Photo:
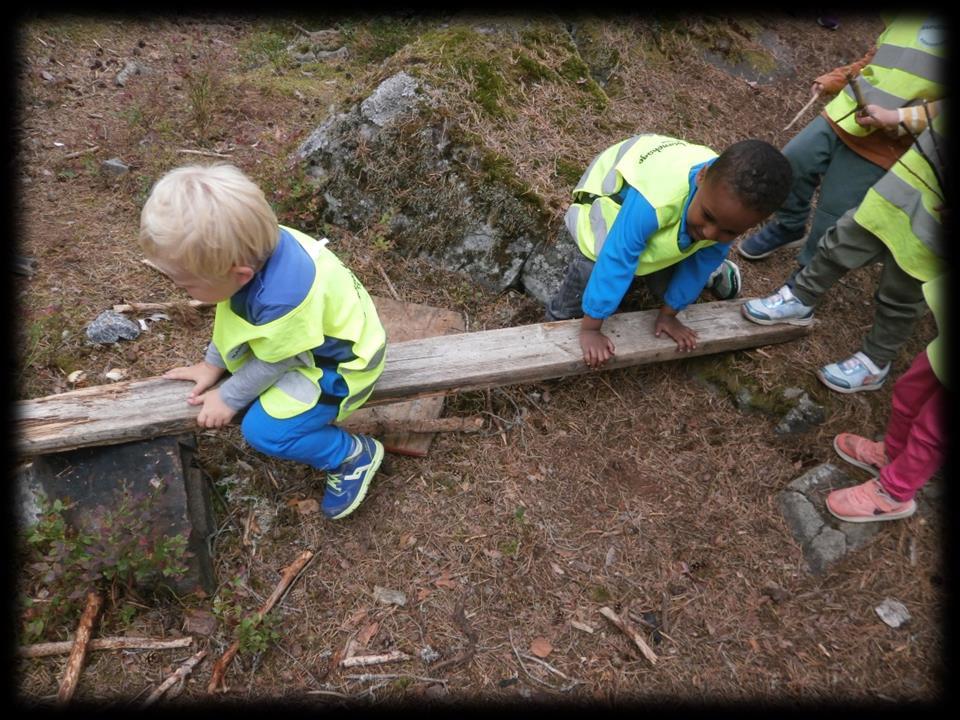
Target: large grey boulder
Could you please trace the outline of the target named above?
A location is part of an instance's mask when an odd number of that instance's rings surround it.
[[[424,258],[446,270],[464,273],[480,284],[497,292],[512,287],[532,287],[538,300],[553,291],[550,270],[543,261],[528,263],[529,257],[548,235],[548,221],[539,198],[524,188],[508,160],[483,146],[481,139],[456,126],[442,111],[443,97],[434,89],[402,70],[381,82],[367,98],[330,116],[306,138],[297,151],[297,158],[304,163],[306,172],[316,183],[323,199],[321,220],[344,227],[374,242],[385,243],[403,256]],[[528,267],[533,269],[529,282],[521,279]]]

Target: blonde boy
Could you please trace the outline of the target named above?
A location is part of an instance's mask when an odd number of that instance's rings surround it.
[[[383,457],[383,445],[371,437],[350,434],[332,423],[344,420],[368,398],[384,366],[386,335],[366,289],[324,244],[294,229],[281,226],[261,190],[234,165],[220,164],[183,166],[168,173],[155,184],[141,214],[140,243],[148,258],[194,299],[217,303],[212,340],[201,363],[168,371],[164,377],[195,382],[186,402],[202,406],[197,421],[203,427],[223,427],[246,407],[240,428],[249,444],[265,454],[302,462],[328,473],[321,507],[325,515],[336,520],[350,514],[360,504]],[[225,371],[232,375],[216,387]]]

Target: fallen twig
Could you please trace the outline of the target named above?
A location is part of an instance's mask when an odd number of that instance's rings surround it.
[[[94,624],[99,614],[102,604],[102,598],[97,592],[89,592],[87,596],[86,605],[80,619],[67,664],[59,689],[57,698],[58,704],[67,704],[71,699],[76,689]]]
[[[182,648],[191,645],[194,638],[189,636],[167,640],[162,640],[140,637],[115,637],[91,639],[87,647],[88,651],[99,650],[114,650],[133,649],[156,650]],[[19,647],[17,653],[18,657],[35,658],[69,653],[74,645],[72,641],[42,643]]]
[[[62,159],[72,159],[88,153],[94,152],[99,150],[99,146],[96,145],[91,147],[72,152],[64,155]]]
[[[567,686],[561,689],[562,691],[566,691],[578,684],[584,684],[585,681],[569,677],[542,659],[525,653],[521,653],[522,656],[527,659],[538,663],[542,665],[552,672],[571,683]]]
[[[386,283],[394,299],[401,302],[401,299],[390,279],[387,275],[385,271],[379,263],[374,263]]]
[[[390,680],[408,678],[424,682],[438,683],[446,685],[449,681],[443,678],[426,677],[422,676],[403,673],[399,674],[372,674],[367,673],[358,675],[349,675],[343,676],[347,679],[356,680],[360,682],[367,682],[379,680]]]
[[[392,651],[388,653],[379,655],[363,655],[365,656],[353,655],[342,659],[340,663],[341,667],[346,667],[365,666],[395,662],[398,662],[410,659],[410,656],[400,651]]]
[[[252,615],[257,623],[269,612],[285,593],[314,556],[311,550],[304,550],[288,567],[283,570],[282,578],[272,593],[257,612]],[[209,683],[206,692],[211,693],[223,689],[223,679],[227,669],[238,651],[240,643],[237,639],[214,665]]]
[[[188,154],[193,154],[202,156],[222,158],[230,158],[233,156],[228,154],[218,153],[210,151],[204,151],[180,148],[177,152]]]
[[[117,304],[113,306],[113,311],[118,313],[133,312],[141,312],[168,309],[186,304],[193,308],[212,307],[216,304],[192,299],[188,301],[165,302],[145,303],[137,303]]]
[[[147,707],[153,703],[158,699],[171,687],[176,683],[182,685],[188,675],[192,672],[193,668],[201,662],[207,654],[207,650],[201,650],[185,662],[172,674],[155,690],[147,698],[141,707]]]
[[[635,643],[645,657],[652,665],[656,664],[658,657],[627,619],[619,616],[609,607],[602,607],[599,612],[615,625]]]
[[[553,691],[560,691],[564,688],[558,688],[538,678],[530,673],[523,661],[523,656],[516,647],[512,637],[512,629],[508,629],[508,638],[512,649],[523,671],[530,680],[539,685]]]

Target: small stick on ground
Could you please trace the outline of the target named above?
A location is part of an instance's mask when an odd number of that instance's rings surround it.
[[[118,313],[133,312],[142,312],[158,310],[164,310],[183,305],[185,304],[193,308],[212,307],[216,304],[192,299],[188,301],[178,302],[130,303],[124,304],[117,304],[113,306],[113,311]]]
[[[444,678],[428,677],[403,673],[399,674],[373,674],[365,673],[358,675],[349,675],[343,676],[347,679],[363,682],[409,678],[423,682],[437,683],[447,685],[450,681]]]
[[[410,656],[400,651],[392,651],[386,654],[361,656],[355,655],[345,658],[339,663],[343,667],[348,667],[365,666],[398,662],[410,659]]]
[[[187,637],[164,640],[140,637],[119,637],[97,638],[90,640],[87,651],[102,650],[112,650],[135,649],[153,650],[172,649],[187,647],[193,643],[193,637]],[[18,657],[36,658],[69,653],[74,645],[72,641],[42,643],[19,647],[17,653]]]
[[[252,615],[257,623],[268,613],[281,598],[304,569],[314,555],[311,550],[304,550],[288,567],[283,570],[282,578],[272,593],[265,601],[259,610]],[[209,683],[206,692],[211,693],[221,690],[226,671],[239,649],[240,641],[236,640],[214,665]]]
[[[379,263],[374,263],[386,283],[394,299],[398,301],[402,301],[391,281],[382,267]]]
[[[599,612],[615,625],[635,643],[641,652],[652,665],[656,664],[658,657],[637,631],[626,619],[619,616],[609,607],[602,607]]]
[[[62,159],[72,159],[80,156],[84,154],[90,153],[99,150],[99,146],[96,145],[91,147],[69,153],[64,155]]]
[[[102,605],[102,598],[97,592],[89,592],[87,596],[86,605],[81,617],[67,664],[65,672],[60,685],[57,698],[58,704],[64,704],[69,703],[76,689],[89,642],[91,638],[92,630]]]
[[[233,155],[220,153],[209,151],[204,151],[180,148],[178,152],[187,154],[191,154],[209,157],[224,158],[231,158]]]
[[[172,686],[176,683],[182,684],[188,675],[192,672],[193,668],[201,662],[207,654],[207,650],[201,650],[185,662],[172,674],[155,690],[147,698],[141,707],[147,707],[152,704],[157,700]]]

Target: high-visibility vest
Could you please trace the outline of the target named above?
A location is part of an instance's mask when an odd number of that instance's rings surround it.
[[[891,22],[877,40],[877,50],[872,60],[854,80],[866,103],[892,109],[919,104],[921,99],[932,101],[943,97],[945,92],[946,64],[945,54],[947,29],[945,20],[939,17],[899,16]],[[853,135],[866,136],[876,129],[860,126],[851,112],[857,105],[854,91],[848,85],[823,108],[829,118],[838,124],[841,129]]]
[[[709,240],[694,241],[684,250],[679,249],[678,236],[684,209],[690,195],[689,174],[693,166],[717,157],[717,153],[709,148],[670,137],[652,134],[641,134],[611,146],[594,159],[572,191],[574,201],[565,215],[565,224],[583,254],[595,261],[621,208],[622,200],[619,196],[627,184],[641,193],[655,210],[659,228],[648,238],[636,270],[635,275],[649,274],[676,263],[702,248],[715,243]]]
[[[905,272],[921,281],[930,280],[943,272],[946,252],[940,214],[935,208],[944,204],[943,191],[937,178],[943,178],[946,148],[944,133],[946,126],[942,111],[894,166],[868,190],[853,217],[856,222],[882,240],[888,247],[897,263]]]
[[[938,277],[923,284],[922,288],[925,299],[933,314],[938,328],[938,335],[927,347],[926,351],[933,371],[943,385],[948,387],[947,376],[947,369],[948,365],[946,355],[948,344],[947,337],[950,319],[947,315],[947,302],[948,282],[947,273],[943,273]]]
[[[223,357],[227,370],[233,373],[254,356],[266,362],[276,362],[298,355],[305,364],[285,374],[259,397],[265,411],[277,419],[293,417],[315,406],[320,398],[316,388],[324,370],[316,366],[313,351],[329,337],[351,342],[352,359],[337,364],[337,371],[347,384],[348,394],[339,404],[338,422],[345,419],[369,397],[385,363],[386,335],[371,298],[359,281],[324,244],[299,231],[280,226],[297,240],[315,262],[315,274],[310,290],[298,306],[280,317],[261,325],[253,325],[232,310],[229,298],[217,304],[213,332],[213,341]]]

